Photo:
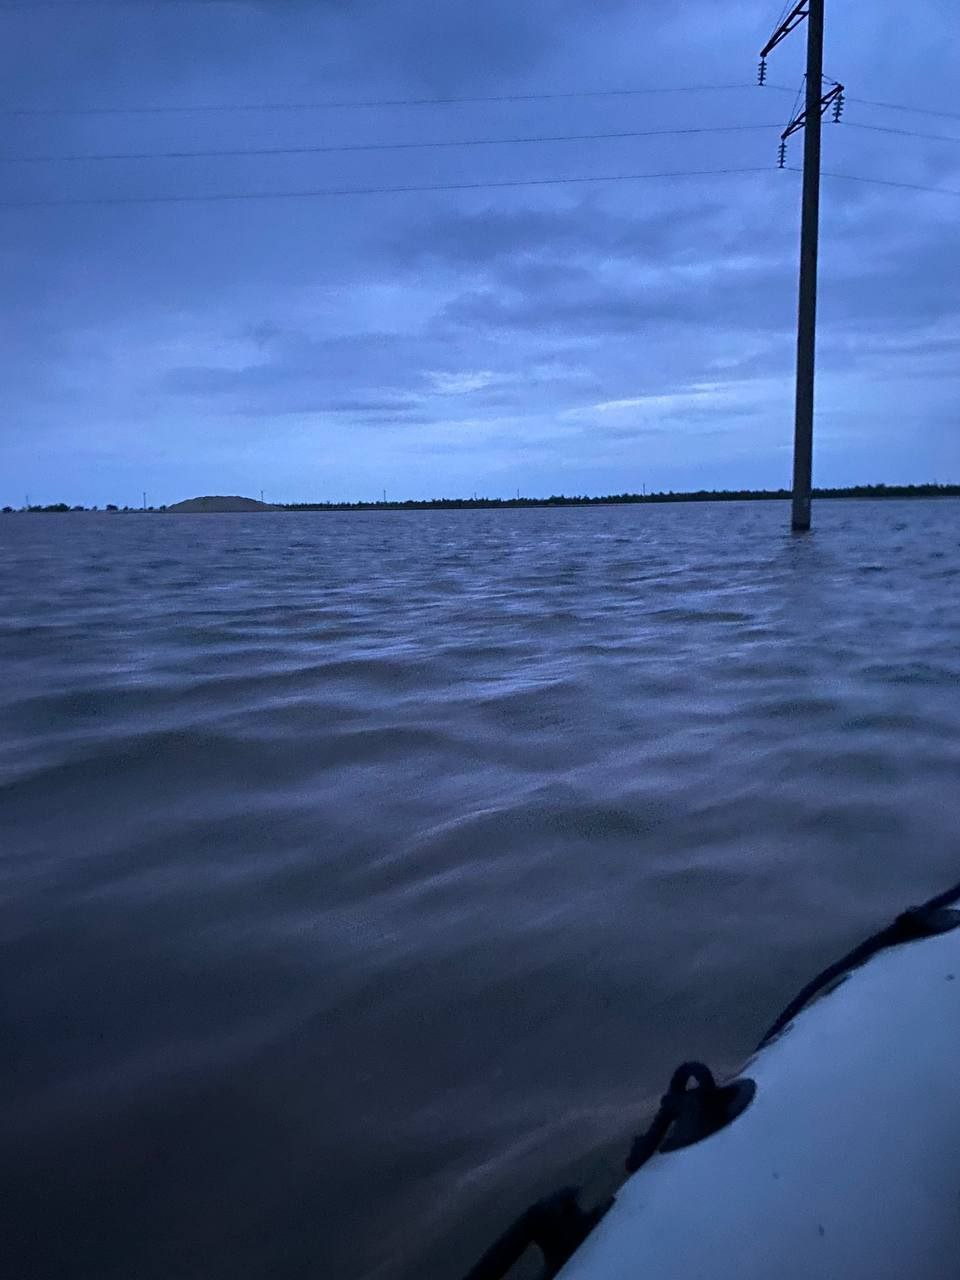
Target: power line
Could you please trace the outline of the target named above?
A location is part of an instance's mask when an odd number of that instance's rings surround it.
[[[512,103],[537,101],[700,93],[755,89],[756,85],[746,83],[611,89],[593,89],[516,94],[398,99],[344,100],[323,100],[311,102],[281,102],[135,106],[80,107],[0,107],[0,115],[15,117],[81,115],[121,115],[249,112],[318,111],[336,109],[362,109],[492,103]],[[770,89],[780,92],[793,92],[781,86],[769,85]]]
[[[281,200],[390,194],[440,192],[600,183],[627,182],[658,179],[699,177],[771,172],[768,165],[714,169],[621,174],[415,185],[350,188],[323,188],[268,192],[233,192],[204,195],[192,194],[84,197],[17,201],[0,200],[0,209],[29,209],[111,205],[133,205]]]
[[[803,98],[805,90],[805,82],[802,78],[797,88],[789,116],[790,121],[797,118],[801,102]]]
[[[790,4],[790,0],[785,0],[775,24],[775,29],[778,29],[786,16]]]
[[[83,0],[25,0],[1,0],[0,5],[0,12],[7,11],[50,9],[73,10],[77,12],[84,12],[96,9],[115,9],[120,8],[148,10],[160,10],[177,6],[204,7],[231,5],[242,7],[251,5],[254,0]]]
[[[581,134],[539,135],[502,138],[487,138],[386,143],[374,143],[171,151],[163,151],[0,156],[1,163],[34,163],[254,157],[447,148],[627,139],[758,131],[781,128],[779,124],[770,123],[623,131]]]
[[[355,99],[281,102],[247,102],[86,107],[0,107],[0,116],[23,117],[90,115],[130,115],[253,112],[285,112],[457,105],[660,95],[755,90],[757,86],[752,82],[609,89],[562,90],[507,94],[359,100]],[[847,102],[883,109],[960,120],[960,114],[905,104],[874,100],[847,95]],[[0,9],[35,9],[42,0],[34,0],[29,4],[0,3]],[[796,94],[794,87],[766,82],[765,91]],[[81,8],[79,4],[56,0],[47,0],[50,7]],[[242,3],[244,0],[206,0],[207,3]]]
[[[774,172],[769,166],[746,166],[715,169],[521,179],[454,183],[338,188],[321,188],[268,192],[241,192],[131,196],[103,196],[16,201],[0,200],[0,210],[167,204],[189,204],[304,199],[361,196],[384,194],[406,194],[607,183],[768,173]],[[951,196],[960,197],[960,189],[943,188],[860,175],[823,171],[824,177]],[[785,172],[802,173],[798,166],[785,166]]]
[[[848,102],[885,109],[916,114],[921,114],[950,119],[960,120],[960,114],[926,108],[866,99],[847,95]]]
[[[834,172],[823,170],[821,176],[833,179],[879,185],[887,187],[898,188],[949,196],[960,197],[960,189],[941,188],[896,180],[886,179],[868,176]],[[801,173],[802,169],[796,166],[785,166],[785,171]]]
[[[960,137],[948,135],[937,135],[918,131],[851,121],[847,120],[843,123],[845,127],[872,131],[887,134],[913,137],[927,140],[960,143]]]

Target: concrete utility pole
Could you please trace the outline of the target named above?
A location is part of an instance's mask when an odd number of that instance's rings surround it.
[[[834,104],[834,119],[838,122],[843,102],[843,86],[835,85],[828,94],[823,95],[824,0],[801,0],[789,13],[761,51],[759,83],[764,84],[766,76],[766,57],[803,19],[807,19],[807,51],[805,104],[803,112],[789,123],[781,138],[780,167],[784,165],[786,139],[802,127],[804,132],[801,234],[797,342],[797,357],[792,512],[791,526],[794,531],[808,531],[811,522],[812,460],[814,397],[821,135],[822,114],[830,104]]]

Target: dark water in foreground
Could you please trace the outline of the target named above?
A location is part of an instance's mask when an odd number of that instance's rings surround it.
[[[456,1276],[512,1213],[561,1182],[583,1152],[610,1168],[678,1060],[693,1055],[733,1067],[802,980],[896,910],[960,877],[960,502],[819,503],[815,535],[790,539],[783,504],[354,515],[0,518],[0,892],[0,1118],[4,1275],[41,1280],[189,1280]]]

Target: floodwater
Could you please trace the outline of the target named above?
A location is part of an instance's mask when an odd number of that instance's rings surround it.
[[[223,516],[0,516],[0,1195],[4,1275],[40,1280],[455,1279],[515,1213],[583,1167],[611,1171],[683,1057],[733,1070],[799,984],[905,906],[960,878],[960,501],[819,502],[812,536],[790,537],[784,503],[445,512]]]

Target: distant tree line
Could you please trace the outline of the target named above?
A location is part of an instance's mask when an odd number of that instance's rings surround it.
[[[726,490],[668,491],[652,493],[624,493],[599,496],[575,495],[554,495],[544,498],[525,497],[507,498],[437,498],[421,500],[391,501],[325,502],[274,504],[272,510],[295,511],[338,511],[438,509],[442,510],[642,504],[689,502],[788,500],[791,492],[783,488],[774,490]],[[846,498],[907,498],[960,497],[960,484],[891,485],[879,484],[814,489],[812,496],[823,499]],[[97,512],[97,505],[89,508],[61,503],[16,508],[7,505],[2,508],[4,514],[19,512],[44,513]],[[134,507],[106,504],[104,511],[112,513],[166,512],[167,506]]]
[[[669,491],[646,494],[624,493],[599,496],[575,495],[554,495],[544,498],[436,498],[423,500],[352,502],[329,502],[278,504],[277,509],[295,511],[328,510],[385,510],[440,509],[446,510],[527,507],[549,507],[690,502],[774,500],[788,500],[791,495],[788,489],[766,490],[704,490],[680,492]],[[952,485],[931,483],[920,485],[891,485],[881,484],[815,489],[814,496],[818,498],[873,498],[960,497],[960,484]]]
[[[72,505],[62,502],[47,505],[37,504],[16,508],[8,505],[1,508],[3,514],[9,514],[17,512],[40,513],[98,512],[100,508],[96,505],[86,507],[81,504]],[[167,509],[165,505],[161,506],[138,507],[124,506],[122,508],[115,504],[106,504],[103,510],[112,513],[123,513],[163,512]]]

